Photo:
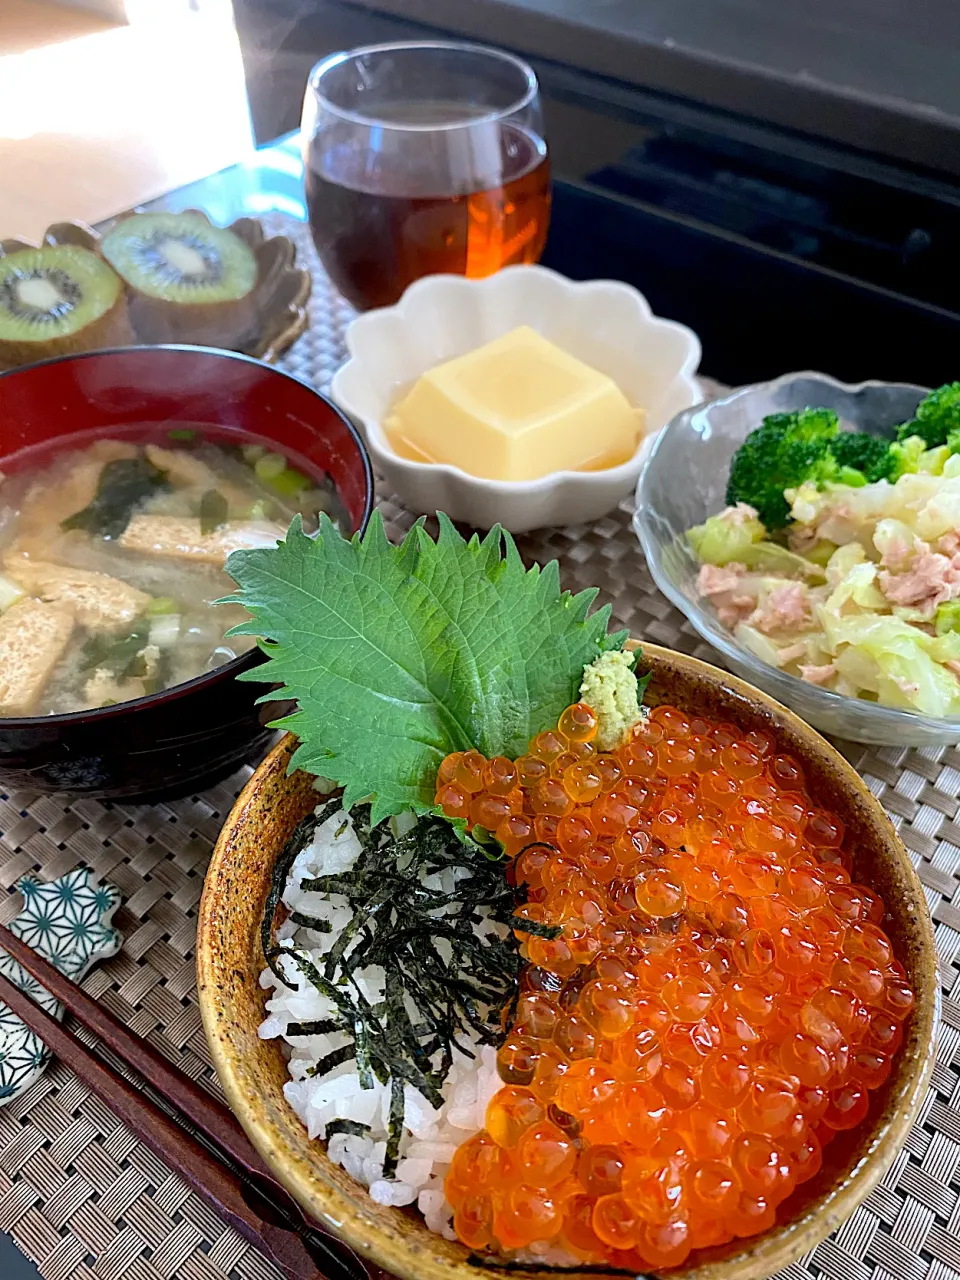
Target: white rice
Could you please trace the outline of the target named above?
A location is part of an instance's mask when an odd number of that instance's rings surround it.
[[[455,1149],[483,1126],[487,1103],[501,1085],[496,1070],[496,1050],[491,1046],[476,1046],[474,1059],[455,1051],[454,1061],[442,1089],[443,1105],[438,1111],[414,1088],[406,1084],[404,1125],[395,1177],[383,1178],[391,1088],[374,1079],[373,1088],[364,1089],[351,1062],[318,1079],[307,1075],[310,1068],[348,1040],[342,1035],[287,1036],[287,1025],[334,1017],[336,1008],[305,979],[292,957],[280,956],[279,963],[289,981],[299,985],[298,991],[285,988],[268,968],[261,976],[261,987],[273,991],[266,1004],[268,1015],[258,1031],[262,1039],[282,1037],[290,1047],[289,1081],[284,1088],[286,1098],[306,1126],[311,1138],[326,1139],[327,1124],[336,1119],[350,1119],[371,1127],[368,1135],[333,1134],[327,1146],[328,1156],[369,1189],[370,1197],[379,1204],[401,1206],[416,1203],[429,1228],[453,1239],[452,1210],[445,1200],[443,1186]],[[343,897],[300,890],[304,878],[348,872],[362,851],[348,815],[336,811],[318,828],[312,841],[296,858],[281,899],[289,908],[331,923],[331,933],[322,933],[287,922],[278,931],[278,940],[320,962],[352,915]],[[358,986],[370,1001],[382,999],[383,970],[370,966],[357,973]],[[449,891],[457,877],[455,872],[443,873],[452,883],[439,876],[426,877],[424,884]]]

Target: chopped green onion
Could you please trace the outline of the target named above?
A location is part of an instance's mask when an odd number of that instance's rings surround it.
[[[25,592],[15,583],[5,576],[0,575],[0,614],[13,605],[25,595]]]
[[[168,431],[168,438],[173,441],[188,442],[194,440],[197,434],[195,430],[184,428],[177,428]]]
[[[247,514],[250,519],[259,520],[271,519],[273,508],[273,504],[261,499],[257,499],[250,507]]]
[[[161,597],[152,598],[148,603],[145,609],[146,615],[152,617],[167,614],[173,614],[178,612],[179,606],[177,600],[171,597]]]
[[[149,643],[162,649],[173,647],[179,637],[181,626],[181,619],[179,614],[173,613],[166,613],[155,618],[150,625],[149,634]]]
[[[308,489],[311,483],[309,478],[293,468],[285,467],[286,468],[275,477],[266,481],[272,489],[280,495],[286,497],[294,497]]]
[[[254,470],[257,478],[268,483],[273,481],[287,469],[287,461],[284,455],[279,453],[266,453],[255,462]]]
[[[266,451],[265,446],[248,444],[241,446],[241,454],[245,462],[252,466],[260,460],[265,455]]]

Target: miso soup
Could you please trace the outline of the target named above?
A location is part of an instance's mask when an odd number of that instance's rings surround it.
[[[214,604],[234,588],[223,567],[232,550],[274,545],[299,511],[307,530],[315,529],[321,510],[336,518],[340,507],[331,483],[318,485],[288,457],[246,435],[223,429],[142,427],[103,437],[73,437],[66,447],[28,449],[3,461],[0,482],[0,717],[39,716],[101,708],[151,694],[207,673],[253,647],[253,638],[226,635],[246,614],[238,606]]]

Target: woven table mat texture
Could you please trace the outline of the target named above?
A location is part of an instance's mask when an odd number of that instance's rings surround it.
[[[50,1280],[278,1280],[276,1269],[209,1210],[57,1062],[30,1091],[0,1111],[0,1225]],[[0,792],[0,921],[9,922],[20,906],[14,883],[30,871],[49,881],[83,862],[119,888],[124,899],[114,921],[126,940],[119,956],[93,969],[84,988],[191,1076],[218,1093],[196,1004],[194,954],[197,908],[212,844],[250,770],[246,769],[200,795],[150,806]],[[782,1275],[794,1280],[960,1280],[960,1000],[960,752],[956,749],[878,749],[838,743],[887,808],[917,867],[932,913],[942,968],[944,1012],[935,1077],[919,1121],[882,1183],[843,1227]],[[564,586],[575,591],[594,584],[613,607],[614,621],[635,635],[716,662],[718,658],[652,584],[629,522],[630,503],[593,526],[542,530],[517,539],[527,562],[559,559]],[[268,215],[266,229],[293,237],[314,278],[310,329],[281,361],[281,367],[324,390],[344,356],[343,333],[354,313],[327,282],[304,226],[282,215]],[[415,518],[381,491],[378,498],[391,537],[401,537]]]

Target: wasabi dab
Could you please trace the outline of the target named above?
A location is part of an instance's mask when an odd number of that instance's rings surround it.
[[[604,653],[592,663],[586,666],[580,690],[580,700],[592,707],[598,718],[598,729],[594,744],[602,751],[612,751],[624,741],[628,733],[645,716],[640,702],[642,690],[633,669],[636,655],[625,651],[612,650]]]

